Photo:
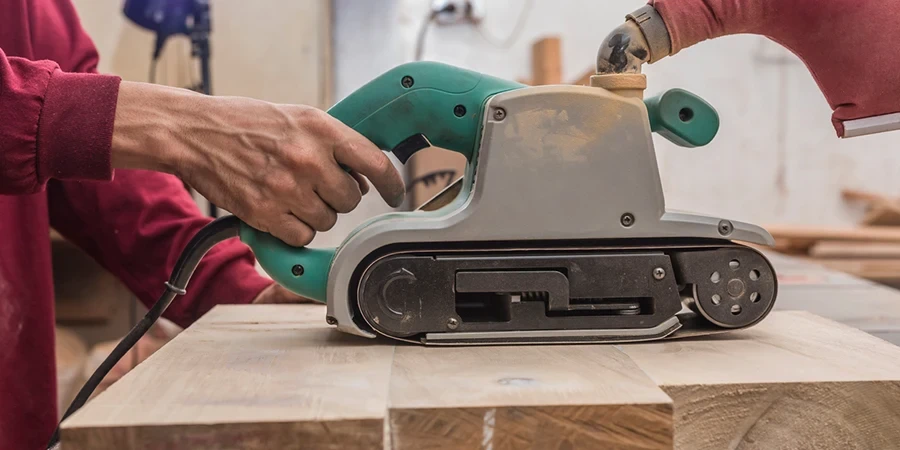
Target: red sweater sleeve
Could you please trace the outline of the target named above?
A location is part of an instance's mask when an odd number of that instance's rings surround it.
[[[157,300],[182,250],[197,231],[212,220],[202,215],[193,200],[176,177],[154,172],[131,170],[117,170],[115,180],[110,183],[99,182],[51,181],[48,185],[51,225],[62,234],[79,245],[128,286],[145,305],[151,305]],[[256,273],[253,254],[237,238],[216,245],[202,260],[187,288],[188,294],[177,298],[166,312],[166,316],[184,328],[217,304],[250,303],[271,281]]]
[[[84,159],[104,168],[103,174],[77,166],[79,159],[67,160],[66,167],[79,176],[69,177],[50,172],[52,179],[47,185],[51,225],[63,235],[85,250],[101,264],[120,279],[148,306],[157,300],[181,251],[196,231],[212,220],[201,214],[179,179],[171,175],[137,170],[117,170],[111,182],[81,181],[89,179],[110,179],[109,158],[119,79],[91,74],[67,74],[56,70],[52,78],[73,79],[57,91],[59,106],[48,110],[49,101],[44,101],[43,113],[38,109],[42,129],[49,119],[54,128],[38,134],[38,144],[49,138],[70,159],[72,153],[87,155]],[[234,239],[214,247],[201,262],[190,282],[187,295],[177,298],[167,310],[166,317],[184,327],[217,304],[230,303],[250,303],[270,281],[255,271],[253,254],[239,241]],[[62,70],[70,72],[95,72],[98,61],[96,49],[82,28],[70,0],[42,0],[32,11],[32,46],[36,57],[56,61]],[[108,80],[117,81],[104,89],[85,86],[87,80]],[[89,107],[77,109],[86,100]]]
[[[66,179],[105,180],[111,179],[110,148],[119,83],[118,77],[95,74],[76,74],[63,72],[56,63],[49,61],[30,61],[22,58],[8,57],[0,48],[0,194],[26,194],[41,191],[49,178]]]

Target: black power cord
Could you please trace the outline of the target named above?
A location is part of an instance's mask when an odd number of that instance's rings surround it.
[[[99,384],[118,362],[154,324],[177,296],[186,294],[186,287],[203,256],[213,247],[220,242],[239,235],[241,222],[237,217],[230,215],[215,220],[197,232],[184,249],[174,267],[170,278],[165,284],[165,291],[140,322],[136,324],[95,371],[81,389],[61,419],[60,424],[85,404]],[[47,449],[53,449],[60,441],[60,426],[58,425],[48,444]]]

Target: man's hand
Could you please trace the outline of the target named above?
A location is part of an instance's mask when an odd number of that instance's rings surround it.
[[[113,167],[158,170],[178,175],[212,202],[231,212],[255,228],[269,232],[292,246],[308,245],[318,231],[327,231],[334,226],[338,213],[347,213],[354,209],[368,190],[367,178],[371,181],[387,203],[396,207],[402,203],[404,192],[403,181],[386,154],[361,135],[322,111],[312,107],[276,104],[240,97],[209,97],[178,89],[140,83],[123,82],[120,88],[113,139]]]
[[[274,282],[273,284],[265,288],[253,301],[254,304],[281,304],[304,303],[319,303],[310,299],[297,295]]]
[[[650,0],[665,21],[672,42],[672,54],[701,41],[731,34],[748,33],[766,36],[788,48],[805,62],[833,110],[833,123],[839,136],[843,136],[843,121],[891,113],[900,111],[900,85],[897,81],[900,70],[900,51],[896,50],[900,37],[900,7],[892,1],[835,0]]]

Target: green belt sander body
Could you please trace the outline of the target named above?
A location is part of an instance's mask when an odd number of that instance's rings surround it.
[[[594,86],[526,86],[440,63],[416,62],[395,67],[331,108],[328,112],[404,162],[415,152],[430,145],[463,154],[468,160],[465,176],[433,208],[380,215],[357,227],[337,249],[293,248],[270,235],[243,225],[240,234],[270,276],[291,291],[327,304],[326,322],[345,332],[371,338],[379,336],[430,345],[640,341],[710,333],[752,326],[770,313],[778,288],[773,268],[761,253],[736,241],[770,245],[773,238],[759,226],[720,218],[666,210],[652,137],[653,131],[682,147],[703,146],[714,138],[720,121],[713,108],[693,94],[676,89],[646,100]]]

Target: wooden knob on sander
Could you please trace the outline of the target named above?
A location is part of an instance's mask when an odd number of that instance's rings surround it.
[[[643,74],[626,74],[600,74],[592,75],[590,79],[592,87],[599,87],[623,96],[639,98],[643,98],[643,93],[646,88],[646,76]]]

